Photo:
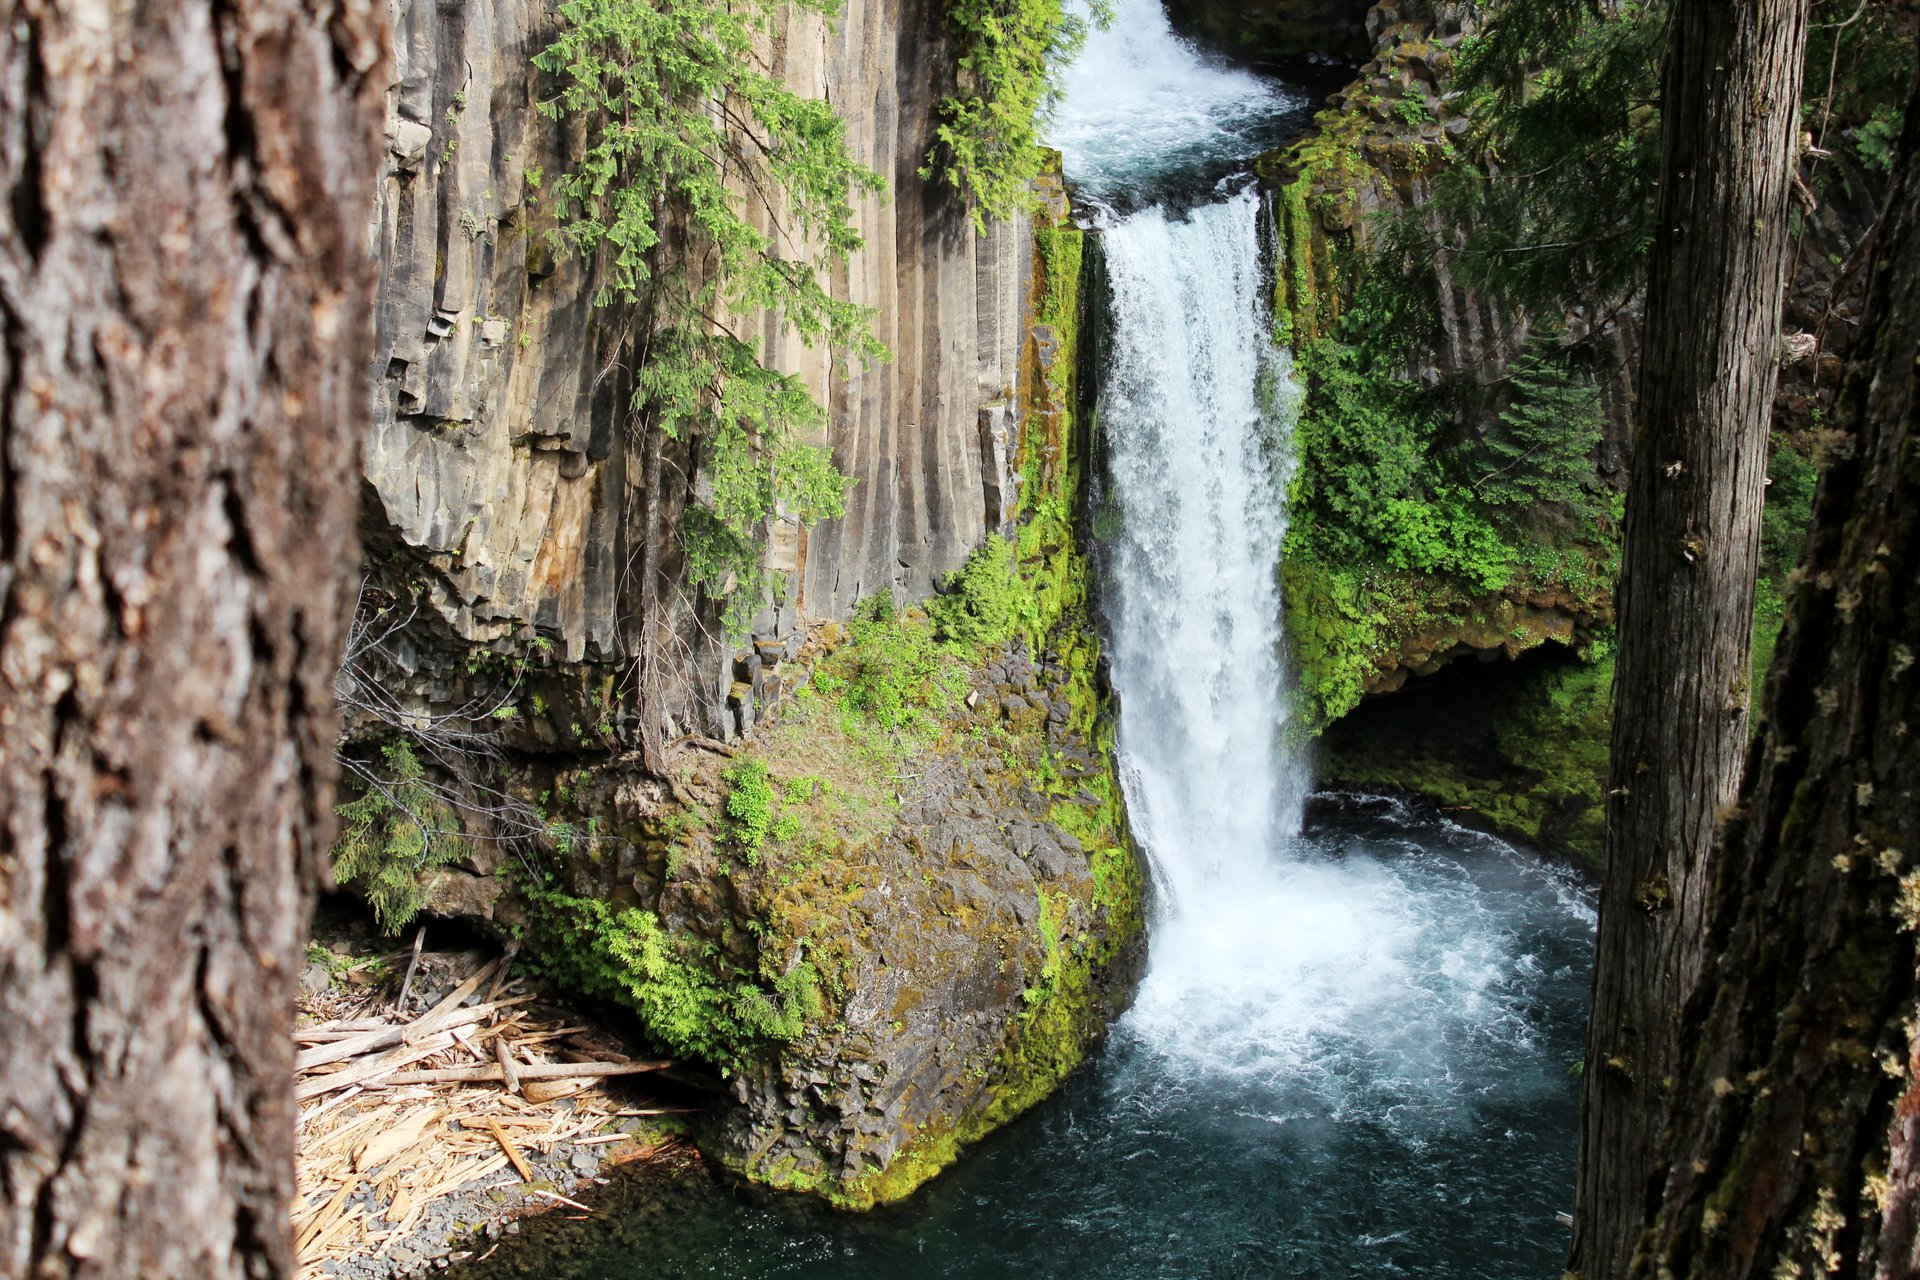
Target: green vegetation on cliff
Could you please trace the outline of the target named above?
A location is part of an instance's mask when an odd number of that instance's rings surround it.
[[[730,1072],[762,1044],[795,1040],[823,1010],[818,973],[806,959],[749,973],[699,953],[687,939],[673,936],[653,913],[634,908],[617,909],[601,898],[573,896],[544,885],[528,888],[530,921],[539,944],[540,967],[556,980],[576,990],[632,1008],[659,1046],[674,1054]]]
[[[1362,284],[1330,333],[1301,347],[1297,367],[1308,388],[1294,440],[1297,458],[1284,566],[1289,631],[1310,731],[1354,707],[1386,655],[1424,633],[1458,629],[1496,597],[1539,602],[1562,598],[1584,613],[1597,612],[1611,578],[1617,496],[1603,488],[1593,470],[1602,422],[1594,380],[1547,341],[1535,340],[1501,390],[1498,410],[1476,416],[1449,387],[1423,388],[1404,375],[1415,355],[1407,313],[1427,302],[1401,282],[1379,274]]]
[[[1060,0],[946,0],[946,21],[955,43],[955,91],[940,102],[935,148],[928,156],[922,177],[941,176],[967,199],[975,229],[984,235],[987,222],[1033,208],[1032,184],[1046,163],[1037,133],[1043,116],[1058,96],[1054,75],[1076,55],[1085,36],[1085,21]],[[1108,21],[1111,9],[1104,0],[1095,0],[1091,7],[1096,21]]]
[[[804,443],[825,417],[802,380],[766,366],[755,340],[734,333],[742,318],[772,313],[806,341],[849,350],[862,361],[884,357],[865,308],[832,296],[826,275],[862,243],[852,222],[853,194],[882,191],[884,180],[854,159],[845,142],[845,125],[829,102],[798,95],[764,67],[758,51],[783,7],[771,0],[734,4],[700,0],[661,6],[637,0],[562,0],[559,37],[534,62],[558,82],[543,111],[583,128],[586,146],[577,163],[550,183],[555,246],[596,262],[606,283],[596,302],[634,304],[646,331],[635,376],[634,408],[669,437],[697,442],[703,487],[687,511],[683,532],[689,579],[715,599],[724,597],[728,630],[739,631],[762,604],[762,522],[777,509],[808,521],[841,515],[846,484],[824,447]],[[763,230],[751,214],[766,200],[782,209]],[[802,9],[831,14],[837,0],[799,0]]]
[[[866,599],[844,623],[816,623],[800,655],[777,660],[806,674],[746,742],[681,754],[672,783],[619,831],[575,830],[522,888],[527,926],[552,973],[573,987],[631,1008],[661,1050],[735,1075],[750,1092],[790,1071],[829,1072],[841,1061],[889,1062],[904,1037],[954,1029],[954,975],[968,973],[970,1042],[948,1090],[927,1096],[910,1129],[883,1143],[861,1131],[830,1139],[782,1106],[754,1122],[783,1136],[776,1148],[726,1145],[717,1153],[754,1179],[860,1208],[902,1197],[953,1159],[958,1150],[1044,1097],[1079,1063],[1118,1006],[1143,939],[1146,879],[1129,835],[1111,755],[1113,725],[1099,685],[1086,560],[1075,527],[1087,462],[1075,405],[1083,234],[1064,225],[1037,232],[1019,469],[1024,478],[1010,536],[990,536],[929,600],[903,605],[884,595]],[[555,788],[554,797],[571,812],[623,785],[614,766]]]
[[[460,820],[441,791],[425,784],[425,772],[411,745],[404,739],[386,744],[380,751],[382,767],[356,771],[361,793],[336,807],[342,827],[330,854],[336,880],[367,898],[383,931],[395,935],[420,911],[425,899],[423,879],[429,871],[467,856],[470,846],[459,836]]]

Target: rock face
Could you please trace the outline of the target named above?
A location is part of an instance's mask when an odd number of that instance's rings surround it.
[[[365,452],[373,540],[429,590],[431,609],[455,639],[513,650],[538,632],[570,663],[633,658],[646,611],[674,612],[634,586],[648,531],[672,525],[697,479],[671,456],[653,491],[627,424],[634,318],[592,305],[599,283],[591,266],[554,258],[539,183],[569,163],[563,128],[535,111],[543,90],[531,60],[553,37],[550,7],[527,0],[482,0],[460,5],[393,0],[395,81],[389,96],[388,155],[373,232],[384,270],[377,320],[376,414]],[[931,114],[948,57],[937,10],[923,0],[853,0],[835,25],[805,14],[775,33],[768,52],[793,86],[831,99],[846,118],[853,153],[888,179],[889,195],[861,200],[853,216],[866,241],[846,271],[845,295],[875,309],[875,332],[895,355],[891,363],[853,370],[777,331],[761,335],[772,362],[805,375],[830,413],[835,461],[856,480],[845,518],[810,530],[776,521],[767,564],[792,580],[784,610],[765,614],[755,632],[786,635],[802,616],[837,616],[866,594],[924,595],[1006,516],[1008,447],[1031,249],[1024,219],[975,235],[955,199],[917,176],[932,139]],[[724,730],[725,656],[682,617],[668,625],[693,636],[697,659],[677,672],[666,709],[684,729]]]
[[[866,238],[833,289],[868,308],[892,361],[858,369],[767,321],[748,320],[769,362],[805,378],[830,416],[825,440],[853,484],[845,517],[810,528],[773,519],[764,562],[780,585],[740,644],[719,634],[716,601],[688,599],[672,531],[701,485],[698,452],[637,425],[630,406],[639,317],[595,304],[596,266],[552,254],[543,184],[566,169],[578,139],[535,109],[552,92],[531,61],[554,37],[550,7],[530,0],[392,1],[396,48],[374,238],[382,259],[374,424],[364,447],[372,597],[394,602],[368,676],[405,715],[452,715],[453,750],[421,752],[432,771],[484,756],[483,767],[453,781],[505,836],[422,878],[430,910],[526,928],[530,947],[584,991],[626,1004],[688,1069],[715,1068],[732,1091],[704,1145],[750,1177],[861,1207],[907,1194],[978,1136],[1044,1097],[1082,1058],[1129,996],[1143,957],[1144,869],[1125,832],[1074,516],[1088,450],[1074,423],[1082,251],[1057,173],[1042,181],[1040,227],[1024,216],[976,234],[954,194],[917,176],[932,142],[934,102],[953,75],[941,10],[929,0],[851,0],[835,23],[791,13],[765,44],[789,85],[836,105],[855,156],[887,178],[889,195],[857,201],[852,220]],[[996,533],[979,615],[933,649],[927,611],[865,636],[839,627],[860,599],[922,600]],[[913,656],[942,664],[929,710],[905,733],[846,692],[865,660],[886,671]],[[355,725],[370,744],[395,731],[392,714]],[[1006,619],[1008,591],[1020,595],[1018,639]]]
[[[1322,55],[1360,61],[1368,55],[1369,43],[1364,21],[1370,4],[1364,0],[1168,0],[1167,10],[1175,29],[1214,48],[1251,60]]]

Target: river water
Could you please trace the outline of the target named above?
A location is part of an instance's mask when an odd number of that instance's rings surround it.
[[[1567,1239],[1554,1214],[1570,1205],[1593,901],[1576,876],[1534,855],[1385,798],[1308,796],[1308,768],[1289,740],[1278,574],[1291,429],[1298,399],[1287,353],[1269,343],[1257,199],[1234,169],[1308,106],[1279,83],[1204,62],[1170,34],[1156,0],[1120,0],[1117,22],[1089,38],[1051,132],[1102,238],[1110,298],[1099,407],[1105,473],[1097,496],[1117,529],[1099,556],[1130,812],[1153,863],[1159,898],[1148,969],[1136,1002],[1089,1065],[1054,1098],[975,1149],[907,1204],[853,1219],[786,1198],[734,1195],[705,1180],[614,1193],[589,1233],[548,1226],[504,1256],[498,1274],[607,1280],[689,1276],[1114,1280],[1203,1277],[1547,1279],[1558,1275]]]

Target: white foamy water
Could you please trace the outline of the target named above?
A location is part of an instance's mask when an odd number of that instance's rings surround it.
[[[1133,193],[1162,179],[1175,169],[1196,170],[1212,162],[1241,163],[1271,143],[1266,136],[1275,122],[1306,103],[1275,80],[1207,59],[1175,35],[1158,0],[1117,0],[1112,23],[1091,28],[1083,51],[1063,76],[1064,104],[1048,131],[1049,142],[1063,151],[1068,177],[1080,184],[1085,194],[1101,201]]]
[[[1290,707],[1279,582],[1292,432],[1300,403],[1288,352],[1271,344],[1267,278],[1261,266],[1259,200],[1242,179],[1240,191],[1181,214],[1159,206],[1100,219],[1110,307],[1098,413],[1106,457],[1103,502],[1118,515],[1118,534],[1102,550],[1103,588],[1121,716],[1119,742],[1131,816],[1153,863],[1161,898],[1147,977],[1122,1029],[1161,1070],[1193,1082],[1212,1079],[1255,1113],[1386,1120],[1415,1143],[1448,1124],[1468,1091],[1522,1060],[1537,1077],[1536,1012],[1528,980],[1538,928],[1584,929],[1577,892],[1561,894],[1552,875],[1499,841],[1478,849],[1467,832],[1398,833],[1401,811],[1367,841],[1300,833],[1308,766],[1286,733]],[[1112,32],[1095,38],[1070,81],[1062,123],[1070,170],[1131,180],[1161,131],[1215,146],[1221,126],[1271,93],[1254,77],[1206,66],[1170,34],[1152,4],[1129,5]],[[1117,101],[1166,115],[1124,139],[1109,135]]]

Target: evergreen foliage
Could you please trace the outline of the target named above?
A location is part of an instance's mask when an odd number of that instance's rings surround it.
[[[1403,278],[1381,273],[1364,283],[1332,336],[1309,344],[1300,355],[1310,391],[1295,434],[1301,464],[1291,493],[1288,555],[1307,554],[1325,565],[1450,575],[1482,591],[1501,591],[1523,566],[1534,566],[1570,532],[1577,541],[1600,541],[1608,504],[1597,489],[1592,466],[1603,420],[1594,383],[1545,340],[1537,340],[1517,364],[1508,388],[1509,406],[1479,434],[1461,433],[1444,389],[1425,389],[1403,376],[1411,352],[1410,331],[1398,318],[1412,301]]]
[[[1461,49],[1459,85],[1468,95],[1466,110],[1474,125],[1464,149],[1472,163],[1450,166],[1435,183],[1442,237],[1427,232],[1426,260],[1444,250],[1457,279],[1522,309],[1545,315],[1621,304],[1639,288],[1652,242],[1654,191],[1659,165],[1659,71],[1667,39],[1668,5],[1662,0],[1632,0],[1610,5],[1579,0],[1507,0]],[[1803,119],[1821,144],[1834,124],[1844,128],[1864,165],[1884,169],[1887,145],[1897,134],[1910,71],[1915,19],[1897,6],[1816,0],[1808,44]]]
[[[377,783],[335,809],[343,824],[331,854],[336,880],[359,891],[371,905],[381,929],[395,935],[416,916],[424,902],[423,874],[456,860],[468,852],[467,843],[450,833],[459,830],[457,818],[439,795],[425,784],[423,767],[409,744],[401,740],[381,748],[385,767]]]
[[[1638,287],[1652,240],[1652,192],[1659,166],[1657,80],[1666,24],[1663,3],[1592,5],[1555,0],[1516,0],[1501,7],[1480,35],[1462,47],[1461,77],[1474,127],[1466,146],[1475,163],[1451,166],[1437,192],[1450,224],[1462,232],[1450,260],[1460,279],[1523,308],[1550,315],[1572,308],[1615,305]]]
[[[761,602],[760,536],[766,517],[783,510],[807,522],[841,515],[847,480],[834,469],[828,449],[802,443],[826,418],[801,379],[766,366],[756,341],[735,331],[743,322],[770,313],[806,341],[848,350],[864,361],[886,356],[869,329],[870,310],[833,297],[822,274],[862,244],[851,220],[854,194],[883,191],[884,181],[851,157],[843,123],[828,103],[796,94],[765,69],[755,46],[771,29],[781,6],[773,0],[729,4],[716,0],[562,0],[560,35],[534,62],[559,82],[544,112],[583,125],[585,148],[576,166],[550,181],[557,247],[598,261],[606,281],[596,303],[637,303],[647,331],[636,377],[635,405],[671,437],[697,440],[707,490],[689,508],[684,530],[690,580],[714,598],[725,596],[728,630],[741,631]],[[749,207],[763,209],[774,230],[762,232],[746,217]],[[834,0],[797,0],[803,10],[831,13]]]
[[[989,219],[1003,218],[1032,206],[1032,183],[1043,167],[1037,129],[1059,96],[1054,71],[1071,60],[1085,39],[1086,23],[1059,0],[948,0],[947,20],[957,44],[955,93],[942,99],[936,145],[920,175],[924,177],[942,176],[968,199],[973,225],[983,235]],[[1112,12],[1105,0],[1094,0],[1095,20],[1106,21]]]
[[[1508,382],[1510,402],[1477,442],[1481,455],[1474,466],[1488,468],[1472,484],[1477,499],[1496,508],[1504,523],[1517,528],[1550,512],[1564,511],[1578,518],[1585,533],[1602,513],[1593,459],[1601,439],[1603,416],[1596,385],[1536,339],[1514,368]]]

